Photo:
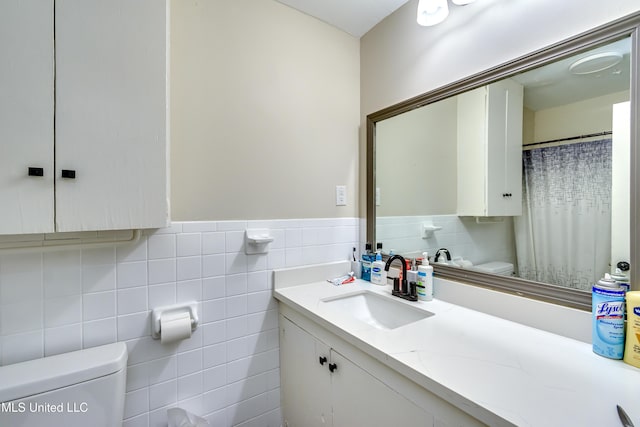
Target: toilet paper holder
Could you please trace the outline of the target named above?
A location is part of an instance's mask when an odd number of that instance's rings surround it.
[[[188,312],[191,320],[191,328],[192,332],[197,329],[199,320],[197,313],[197,302],[192,302],[188,303],[183,303],[153,308],[151,318],[152,325],[151,330],[151,335],[153,339],[161,339],[161,330],[160,321],[162,316],[169,317],[183,313]]]

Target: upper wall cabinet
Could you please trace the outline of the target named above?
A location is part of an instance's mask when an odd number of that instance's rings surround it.
[[[165,0],[8,0],[0,3],[0,74],[0,234],[10,234],[164,227],[168,224],[167,59],[167,8]]]
[[[457,213],[461,216],[517,216],[522,214],[522,133],[523,111],[523,89],[521,85],[508,79],[458,95],[458,152]]]

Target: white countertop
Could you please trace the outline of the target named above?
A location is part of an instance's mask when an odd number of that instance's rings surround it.
[[[374,285],[365,281],[358,280],[353,283],[338,286],[322,281],[275,289],[275,298],[326,328],[405,376],[473,416],[490,425],[545,426],[621,426],[615,407],[620,404],[635,422],[640,426],[640,370],[622,362],[601,357],[593,353],[589,344],[438,300],[409,302],[391,296],[391,287]],[[368,290],[428,311],[436,315],[392,330],[378,329],[330,307],[322,299],[359,291]]]

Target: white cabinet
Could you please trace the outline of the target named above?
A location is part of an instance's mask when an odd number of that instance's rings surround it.
[[[401,426],[434,426],[434,416],[403,396],[367,371],[281,314],[280,321],[281,386],[284,427],[309,427],[320,426],[351,427],[355,426],[384,427],[396,425]],[[445,422],[438,425],[446,426]]]
[[[458,108],[457,201],[457,215],[462,216],[517,216],[522,214],[522,132],[523,110],[523,87],[515,81],[507,79],[458,95]]]
[[[167,139],[167,3],[159,0],[9,0],[0,3],[0,51],[2,57],[0,88],[0,150],[0,234],[12,234],[164,227],[168,224]],[[28,167],[42,168],[42,176],[28,176]]]

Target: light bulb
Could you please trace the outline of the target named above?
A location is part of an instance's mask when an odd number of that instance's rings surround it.
[[[445,20],[449,13],[447,0],[420,0],[418,5],[417,16],[417,23],[422,26],[433,26]]]

